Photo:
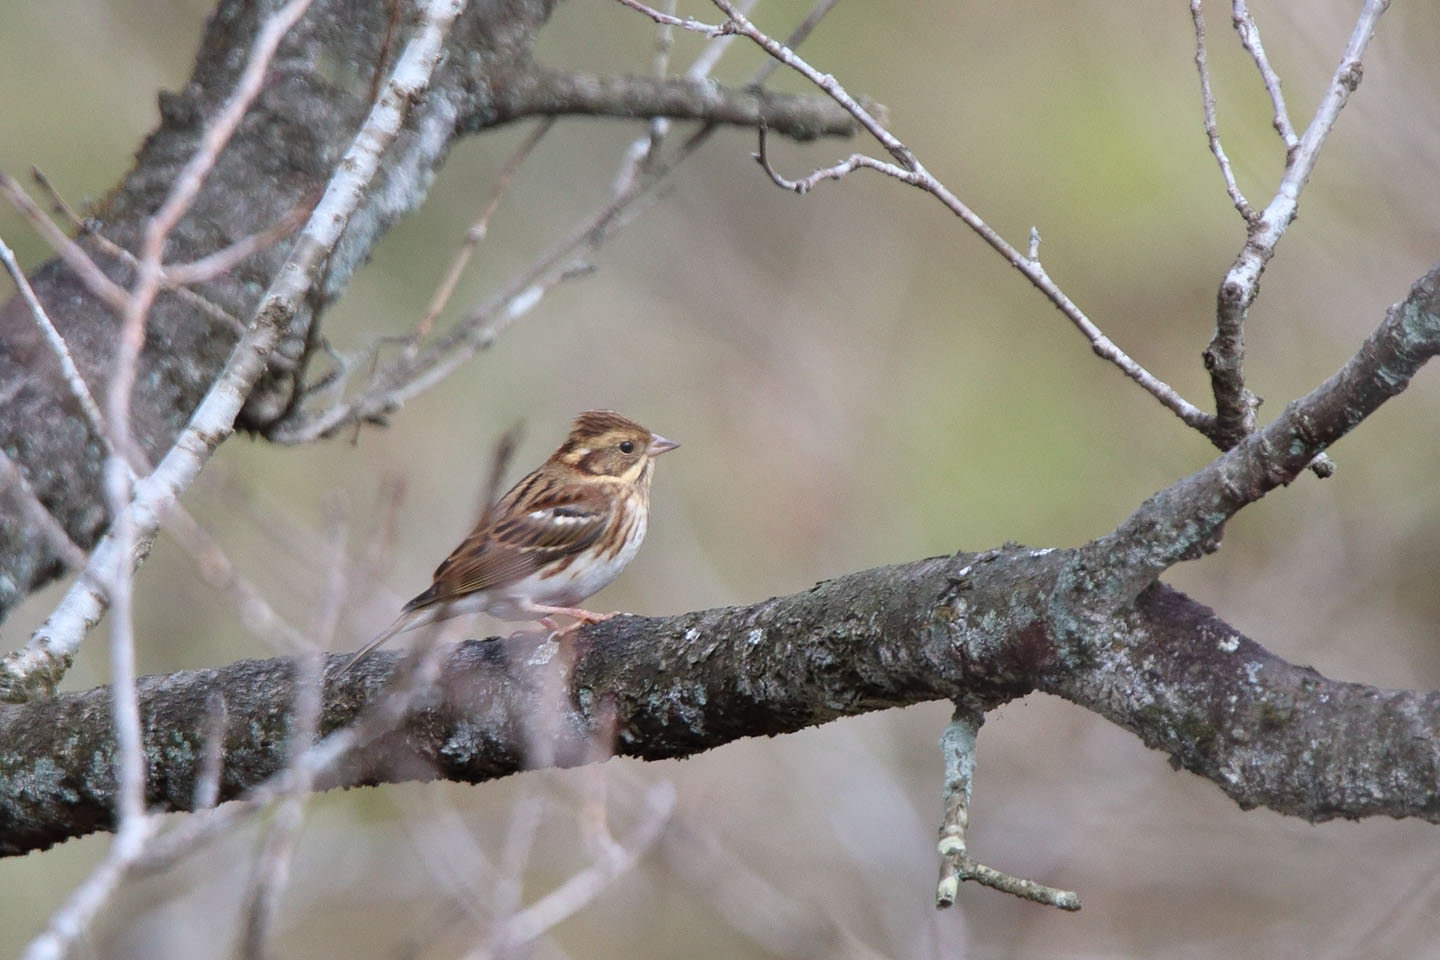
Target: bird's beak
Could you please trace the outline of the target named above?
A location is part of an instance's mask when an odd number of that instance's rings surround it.
[[[677,448],[680,444],[674,441],[669,440],[657,434],[652,433],[650,441],[646,453],[652,457],[657,456],[673,449]]]

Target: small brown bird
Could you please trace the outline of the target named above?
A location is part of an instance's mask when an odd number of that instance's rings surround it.
[[[399,633],[452,617],[484,612],[503,620],[535,620],[554,630],[553,614],[563,614],[583,623],[598,622],[616,614],[598,614],[575,606],[614,580],[635,556],[646,532],[654,458],[679,446],[620,414],[610,410],[589,410],[576,417],[566,440],[541,466],[518,482],[482,517],[478,525],[435,571],[431,586],[406,604],[393,624],[344,663],[342,674],[380,645]]]

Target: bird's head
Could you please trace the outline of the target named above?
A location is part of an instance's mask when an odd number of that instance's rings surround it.
[[[573,423],[567,441],[553,454],[553,459],[591,475],[614,477],[631,483],[646,474],[653,458],[677,447],[678,443],[664,438],[625,416],[611,410],[590,410],[579,415]]]

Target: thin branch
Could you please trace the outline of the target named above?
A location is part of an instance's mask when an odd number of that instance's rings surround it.
[[[51,916],[46,929],[26,946],[19,960],[61,960],[69,954],[73,944],[84,937],[94,918],[109,900],[137,861],[160,824],[158,817],[144,817],[132,820],[118,832],[105,857],[90,873]]]
[[[533,942],[591,903],[620,876],[634,868],[661,837],[673,814],[676,804],[676,793],[669,781],[662,781],[649,791],[643,801],[638,823],[611,855],[582,870],[514,916],[504,925],[503,942],[509,948],[519,947]]]
[[[489,957],[505,954],[508,928],[523,903],[525,869],[530,860],[543,814],[543,804],[533,785],[528,784],[521,787],[512,803],[495,876],[492,883],[489,910],[492,921],[491,930],[470,957]]]
[[[680,28],[690,32],[697,32],[713,39],[725,35],[727,31],[724,25],[720,25],[705,23],[692,17],[679,18],[670,13],[665,13],[636,0],[619,0],[622,4],[640,12],[661,25]]]
[[[285,35],[305,14],[313,0],[292,0],[268,18],[257,33],[244,69],[227,101],[207,125],[197,148],[175,179],[164,202],[146,223],[135,295],[140,313],[148,308],[148,300],[158,288],[165,240],[194,202],[220,155],[261,90],[272,59]]]
[[[1249,9],[1247,0],[1233,0],[1232,11],[1232,20],[1243,46],[1249,51],[1261,75],[1263,83],[1271,99],[1274,113],[1273,125],[1282,139],[1288,154],[1299,144],[1299,140],[1290,121],[1279,76],[1270,64],[1262,44],[1259,29]]]
[[[1082,907],[1077,894],[1007,874],[984,865],[969,855],[966,843],[966,833],[974,779],[978,730],[983,721],[983,712],[964,707],[958,707],[940,742],[944,763],[944,814],[939,832],[938,852],[941,857],[941,873],[936,896],[937,907],[946,908],[954,905],[961,882],[972,881],[1020,898],[1070,911],[1077,911]]]
[[[58,360],[64,381],[94,434],[103,441],[109,437],[102,414],[64,339],[52,322],[21,269],[11,249],[0,237],[0,257],[48,344]]]
[[[1245,198],[1237,183],[1231,163],[1221,143],[1216,114],[1216,104],[1211,85],[1206,48],[1206,30],[1201,0],[1191,0],[1190,5],[1196,40],[1196,51],[1194,59],[1200,79],[1205,130],[1210,149],[1220,167],[1227,191],[1234,205],[1248,225],[1254,223],[1258,214]]]
[[[39,499],[23,473],[4,450],[0,447],[0,488],[7,485],[13,489],[21,509],[25,511],[43,534],[57,556],[73,569],[78,569],[86,563],[86,553],[70,537],[64,528]]]
[[[205,724],[205,747],[201,768],[196,780],[194,795],[195,810],[206,810],[214,807],[218,801],[224,766],[224,736],[229,720],[228,708],[225,697],[218,691],[212,691],[207,700],[207,716]]]
[[[135,281],[124,307],[118,347],[108,391],[107,408],[113,443],[120,457],[127,456],[131,450],[129,416],[130,399],[139,366],[149,312],[162,286],[164,245],[170,233],[189,210],[220,155],[261,90],[271,62],[283,38],[307,11],[313,0],[292,0],[265,20],[256,34],[245,67],[225,104],[208,123],[193,154],[176,177],[159,209],[146,220]],[[130,495],[128,480],[113,454],[105,475],[117,531],[122,534],[121,565],[127,569],[118,576],[128,581],[133,545],[126,541],[131,520],[122,515]]]
[[[200,259],[187,263],[162,265],[161,280],[163,286],[180,286],[203,283],[227,272],[246,260],[290,236],[303,225],[314,205],[312,201],[300,201],[269,227],[245,237]]]
[[[20,184],[6,173],[0,170],[0,189],[17,211],[77,275],[89,290],[117,314],[123,314],[129,302],[129,293],[125,288],[111,280],[82,247],[67,236],[39,208]]]
[[[895,164],[857,153],[829,167],[818,168],[799,180],[788,178],[779,173],[769,162],[767,144],[767,128],[762,124],[759,129],[759,147],[754,157],[775,185],[803,196],[822,181],[840,179],[859,168],[872,169],[914,185],[923,187],[924,183],[915,181],[913,173]]]
[[[284,653],[297,654],[313,648],[311,642],[304,633],[284,619],[269,602],[262,591],[240,573],[220,545],[178,501],[168,511],[165,520],[165,531],[188,556],[196,573],[226,600],[242,625],[259,639]]]
[[[1271,200],[1254,225],[1245,244],[1221,282],[1217,298],[1216,330],[1203,356],[1210,374],[1216,407],[1215,433],[1210,438],[1225,450],[1255,430],[1258,400],[1246,385],[1243,367],[1245,352],[1245,326],[1249,308],[1258,292],[1260,279],[1279,242],[1296,216],[1300,195],[1313,170],[1323,146],[1352,92],[1358,87],[1363,73],[1361,59],[1390,0],[1366,0],[1335,72],[1302,138],[1288,153],[1286,168]]]
[[[556,118],[548,117],[541,121],[510,157],[502,168],[478,216],[465,233],[464,239],[444,276],[435,291],[424,315],[408,336],[412,354],[420,342],[427,336],[452,295],[465,269],[479,244],[487,235],[489,222],[521,166],[553,126]]]
[[[644,164],[657,157],[670,127],[670,119],[656,115],[649,120],[646,135],[635,140],[625,152],[612,189],[612,195],[619,195],[629,188],[634,178]],[[668,25],[657,25],[652,54],[651,73],[656,79],[663,80],[669,72],[670,56],[674,40],[674,30]],[[713,52],[716,60],[723,51],[714,49],[719,45],[717,41],[706,45],[702,51],[701,58]],[[666,13],[673,14],[676,7],[676,0],[666,0]],[[701,77],[708,75],[709,67],[694,75]]]
[[[1111,362],[1189,426],[1205,434],[1211,427],[1213,418],[1184,399],[1175,389],[1155,376],[1121,350],[1051,279],[1038,258],[1018,251],[923,167],[911,151],[856,103],[830,75],[824,75],[746,21],[736,22],[733,30],[751,38],[768,51],[778,47],[786,53],[782,59],[847,106],[852,104],[863,113],[856,116],[867,129],[881,131],[878,137],[892,155],[902,161],[897,165],[859,154],[798,180],[785,179],[768,161],[765,127],[760,127],[757,160],[775,184],[802,195],[822,180],[838,179],[855,170],[868,167],[931,194],[1031,282],[1085,337],[1096,355]],[[714,0],[727,14],[735,8],[725,0]]]
[[[1406,298],[1390,307],[1384,320],[1340,370],[1304,396],[1290,403],[1278,418],[1248,436],[1200,470],[1152,496],[1112,532],[1080,548],[1058,586],[1056,600],[1058,627],[1063,633],[1090,634],[1092,625],[1125,607],[1169,567],[1202,551],[1231,517],[1278,486],[1290,484],[1317,457],[1410,383],[1423,365],[1440,352],[1440,264],[1414,283]]]

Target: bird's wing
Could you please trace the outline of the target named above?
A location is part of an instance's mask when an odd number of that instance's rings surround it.
[[[457,600],[468,594],[516,582],[549,563],[586,549],[598,539],[609,523],[614,504],[607,491],[594,485],[552,482],[547,485],[521,482],[494,508],[490,521],[476,528],[436,570],[432,586],[405,606],[407,610]]]

